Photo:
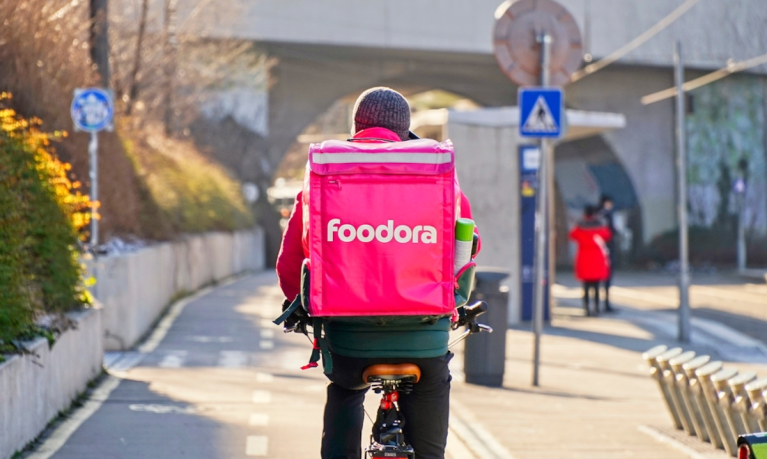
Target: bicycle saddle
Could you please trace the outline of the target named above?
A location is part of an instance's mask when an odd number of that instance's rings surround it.
[[[393,381],[411,381],[416,384],[420,379],[421,375],[420,369],[417,365],[410,363],[405,363],[401,364],[379,364],[370,366],[365,369],[363,373],[363,381],[368,384],[378,381],[382,381],[386,380]]]

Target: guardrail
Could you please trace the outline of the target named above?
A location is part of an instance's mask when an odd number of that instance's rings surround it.
[[[712,361],[708,355],[697,356],[693,351],[684,352],[680,347],[670,349],[663,344],[645,352],[642,357],[650,367],[650,374],[657,382],[673,423],[676,428],[724,450],[733,457],[738,457],[738,441],[741,436],[767,432],[767,378],[758,378],[755,372],[739,373],[736,369],[724,368],[722,361]]]

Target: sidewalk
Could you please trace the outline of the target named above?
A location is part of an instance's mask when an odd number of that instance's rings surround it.
[[[700,318],[720,323],[767,344],[767,284],[745,280],[734,272],[715,272],[705,273],[695,272],[692,276],[692,284],[690,288],[690,303],[693,318]],[[611,290],[611,301],[640,310],[654,310],[675,313],[678,306],[678,274],[670,272],[642,272],[618,271],[615,276]],[[581,298],[580,287],[571,273],[559,272],[556,282],[570,288],[575,288],[576,296]]]
[[[134,352],[109,356],[110,376],[96,392],[96,397],[56,430],[31,459],[71,459],[117,457],[124,459],[236,458],[263,457],[294,459],[318,456],[326,380],[320,370],[300,371],[309,356],[310,345],[304,336],[282,334],[270,321],[278,312],[281,296],[273,275],[266,273],[244,278],[178,304],[142,347]],[[674,345],[673,337],[666,334],[663,318],[632,323],[645,312],[625,309],[614,315],[593,318],[577,317],[577,309],[563,308],[556,313],[542,340],[541,388],[530,387],[532,334],[523,329],[509,329],[505,383],[501,389],[463,384],[461,348],[452,365],[455,378],[448,449],[449,459],[631,458],[678,459],[681,453],[640,431],[640,426],[671,426],[664,404],[639,354],[659,343]],[[737,363],[735,368],[751,368],[767,376],[766,365]],[[369,413],[374,413],[378,399],[371,393],[366,404]],[[711,341],[689,347],[709,352]],[[368,421],[362,435],[365,442],[371,425]]]
[[[650,377],[640,353],[658,344],[674,347],[679,345],[674,338],[676,327],[673,315],[633,309],[616,304],[619,312],[594,318],[583,317],[580,308],[579,290],[559,288],[560,304],[542,338],[541,387],[531,387],[532,333],[522,328],[508,330],[506,374],[503,388],[493,389],[464,384],[455,384],[454,397],[471,410],[484,426],[516,459],[537,458],[678,458],[686,455],[639,430],[641,426],[651,426],[670,431],[671,423],[655,382]],[[724,327],[712,328],[708,322],[698,322],[693,327],[693,344],[681,347],[727,361],[740,360],[726,364],[742,371],[751,369],[767,377],[767,368],[765,355],[731,352],[739,344],[760,344]],[[689,451],[708,457],[728,457],[691,438]],[[732,342],[733,336],[746,341]],[[716,352],[721,347],[729,352]]]

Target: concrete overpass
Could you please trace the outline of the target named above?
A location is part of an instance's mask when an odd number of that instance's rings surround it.
[[[274,168],[304,128],[340,98],[356,94],[369,86],[388,85],[407,93],[439,88],[460,94],[486,107],[516,105],[516,89],[500,72],[491,53],[491,32],[498,0],[408,0],[271,0],[249,1],[237,0],[225,3],[197,4],[205,20],[191,25],[197,34],[214,39],[243,39],[255,41],[270,55],[277,58],[268,97],[268,163]],[[673,109],[671,100],[643,107],[639,97],[672,86],[672,45],[677,39],[682,42],[688,67],[697,72],[723,67],[728,59],[742,60],[764,53],[767,42],[767,11],[762,0],[743,0],[734,8],[729,1],[702,0],[675,23],[616,64],[567,87],[566,105],[572,109],[621,113],[626,116],[627,128],[602,135],[597,143],[609,155],[590,155],[594,161],[613,161],[626,172],[636,191],[636,214],[642,216],[634,227],[636,241],[645,243],[654,236],[675,226],[673,136]],[[559,0],[575,16],[584,35],[584,50],[598,60],[639,35],[681,4],[683,0],[645,0],[637,2],[606,0]],[[571,158],[574,153],[587,157],[595,142],[582,143],[563,147]],[[196,6],[190,1],[180,12],[181,16]],[[754,69],[756,75],[765,75],[766,67]]]

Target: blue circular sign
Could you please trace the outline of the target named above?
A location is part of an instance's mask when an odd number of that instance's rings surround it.
[[[114,112],[114,107],[111,95],[106,91],[99,88],[87,88],[74,91],[76,92],[71,107],[71,115],[76,128],[83,131],[96,132],[105,129],[111,125]]]

